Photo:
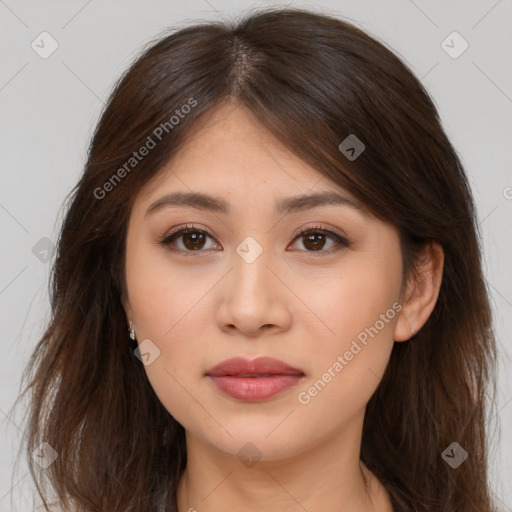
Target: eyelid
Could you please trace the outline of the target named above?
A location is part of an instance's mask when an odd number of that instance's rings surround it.
[[[213,238],[215,238],[208,229],[199,227],[196,225],[187,223],[186,225],[177,226],[169,230],[163,237],[163,241],[167,240],[172,236],[179,233],[189,231],[195,231],[203,233]]]
[[[335,228],[328,226],[323,226],[318,223],[312,226],[302,227],[296,229],[292,236],[292,241],[301,235],[307,234],[311,231],[316,232],[322,232],[329,236],[333,235],[346,242],[347,243],[349,242],[347,237],[341,232]]]

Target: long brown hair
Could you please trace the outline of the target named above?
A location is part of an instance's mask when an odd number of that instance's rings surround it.
[[[389,491],[395,511],[488,512],[492,510],[487,468],[487,395],[494,390],[495,341],[487,291],[481,267],[481,251],[473,199],[461,162],[445,133],[431,98],[418,80],[392,51],[353,25],[330,16],[297,9],[265,9],[233,22],[210,22],[190,26],[162,36],[148,46],[116,84],[95,131],[83,175],[71,194],[58,243],[51,281],[51,321],[37,345],[24,374],[30,396],[26,446],[30,471],[46,506],[45,494],[50,488],[63,507],[87,511],[176,511],[176,487],[187,461],[184,429],[159,402],[129,339],[121,299],[125,286],[125,239],[131,206],[138,191],[171,159],[202,115],[229,99],[245,106],[291,151],[360,200],[375,216],[396,226],[400,233],[405,273],[414,272],[414,256],[425,241],[438,241],[445,253],[443,280],[436,307],[425,325],[411,342],[395,343],[385,375],[366,409],[360,458]],[[57,452],[58,458],[44,471],[33,460],[30,453],[43,441]],[[456,470],[441,455],[454,441],[470,455]],[[351,134],[366,145],[359,157],[351,160],[338,147]],[[150,149],[142,159],[132,156],[144,145]]]

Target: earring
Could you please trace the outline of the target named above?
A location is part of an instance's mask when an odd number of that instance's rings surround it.
[[[133,328],[132,322],[130,321],[129,329],[130,333],[129,335],[132,340],[135,340],[135,330]]]
[[[411,329],[411,330],[413,337],[416,333],[416,332],[412,327]]]

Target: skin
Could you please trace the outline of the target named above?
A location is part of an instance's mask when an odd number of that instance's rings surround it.
[[[324,191],[345,192],[288,151],[242,107],[226,103],[203,119],[172,161],[138,194],[132,208],[127,235],[126,272],[127,296],[122,298],[128,321],[133,322],[139,344],[148,338],[161,352],[145,369],[153,389],[164,406],[186,429],[188,464],[178,488],[179,512],[231,510],[258,511],[393,511],[385,489],[358,459],[365,407],[377,387],[389,359],[394,342],[405,342],[425,324],[436,302],[441,281],[443,253],[437,244],[426,245],[415,277],[410,277],[402,288],[402,262],[397,230],[363,210],[334,204],[279,216],[274,210],[274,202],[281,198]],[[218,363],[235,355],[251,359],[261,356],[275,357],[306,373],[299,385],[263,402],[244,402],[221,394],[204,373]],[[298,400],[299,393],[306,391],[349,349],[353,340],[397,302],[403,307],[325,387],[305,405]],[[208,193],[225,199],[233,210],[229,215],[170,205],[144,215],[149,206],[164,195],[175,191]],[[328,236],[315,252],[305,236],[292,238],[297,229],[318,226],[344,235],[351,244],[346,248]],[[210,233],[198,251],[189,250],[193,244],[182,235],[167,247],[158,243],[174,228],[190,225]],[[264,251],[249,264],[235,250],[248,235],[254,238]],[[250,467],[236,454],[241,450],[256,450],[261,458]]]

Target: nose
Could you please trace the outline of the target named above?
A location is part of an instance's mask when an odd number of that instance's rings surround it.
[[[232,334],[238,332],[247,337],[254,338],[263,334],[268,335],[272,332],[277,333],[288,329],[291,323],[291,303],[294,294],[285,286],[286,279],[280,275],[279,268],[272,260],[271,251],[264,250],[253,260],[235,252],[232,259],[233,268],[221,283],[221,301],[217,314],[217,321],[219,328]]]

